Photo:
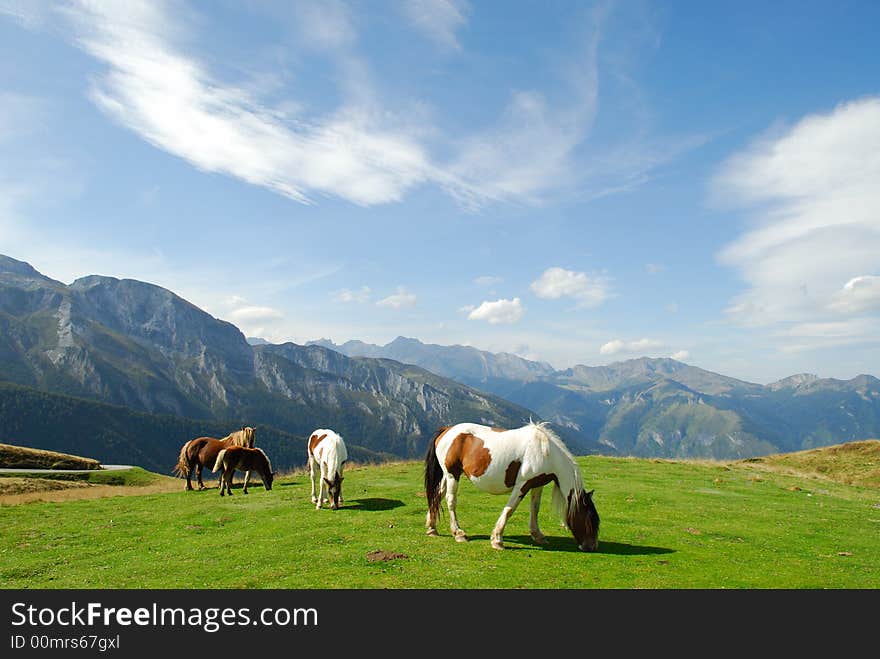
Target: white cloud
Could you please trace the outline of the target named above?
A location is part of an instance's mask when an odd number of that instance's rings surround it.
[[[376,304],[377,306],[398,309],[407,308],[415,306],[417,299],[416,295],[408,291],[403,287],[398,287],[396,293],[380,300]]]
[[[561,297],[569,297],[575,299],[578,307],[593,307],[600,304],[610,297],[609,279],[601,276],[589,276],[585,273],[568,270],[558,267],[551,267],[546,270],[539,279],[533,282],[530,287],[535,294],[542,298],[557,299]]]
[[[335,301],[345,303],[363,303],[369,300],[372,293],[371,288],[364,286],[358,290],[342,289],[335,294],[333,298]]]
[[[600,348],[599,353],[603,355],[612,355],[620,352],[625,349],[626,343],[618,338],[604,343]]]
[[[271,307],[261,306],[249,306],[237,308],[227,314],[236,322],[246,322],[251,323],[256,322],[283,318],[283,314],[279,311]]]
[[[603,355],[612,355],[620,353],[639,353],[643,354],[664,346],[663,342],[653,339],[643,338],[638,340],[627,342],[620,339],[615,339],[607,342],[600,347],[599,353]]]
[[[645,271],[649,274],[653,275],[658,274],[662,272],[666,269],[666,266],[662,264],[650,263],[645,263]]]
[[[398,201],[409,188],[427,179],[430,167],[423,149],[415,140],[383,123],[369,107],[341,106],[336,112],[308,120],[289,121],[246,91],[220,82],[196,59],[181,53],[170,40],[183,29],[172,13],[157,3],[77,3],[67,11],[77,28],[77,44],[110,68],[94,82],[90,97],[108,115],[155,146],[184,159],[204,171],[224,173],[307,204],[315,194],[330,194],[364,206]]]
[[[509,324],[517,322],[523,315],[525,310],[521,303],[520,298],[516,297],[512,299],[501,299],[494,301],[484,301],[477,307],[469,312],[468,319],[473,320],[484,320],[491,324]]]
[[[456,33],[460,29],[466,24],[466,15],[469,9],[468,3],[463,0],[402,0],[401,7],[406,18],[414,27],[443,48],[455,50],[461,49]]]
[[[829,308],[836,310],[853,313],[872,311],[880,311],[880,276],[862,275],[849,280],[833,297]]]
[[[843,315],[876,309],[877,293],[875,277],[864,273],[880,272],[880,97],[871,97],[839,105],[830,112],[805,117],[791,127],[759,141],[724,164],[713,183],[716,199],[754,208],[753,226],[720,253],[721,262],[737,269],[749,287],[733,300],[727,312],[734,321],[749,326],[772,326],[787,323],[808,324],[836,322]]]
[[[683,361],[687,359],[690,355],[689,350],[679,350],[672,354],[669,358],[679,361]]]
[[[282,73],[257,73],[245,82],[226,79],[193,46],[203,40],[189,30],[207,22],[190,7],[143,0],[120,3],[73,0],[60,6],[0,0],[0,11],[33,28],[43,27],[68,34],[73,25],[73,42],[106,67],[92,78],[89,97],[105,114],[158,149],[183,159],[202,171],[223,174],[306,204],[330,195],[364,206],[397,202],[420,184],[439,185],[466,209],[477,210],[493,202],[539,204],[555,193],[593,197],[630,190],[645,181],[649,172],[693,145],[689,143],[664,144],[644,138],[644,130],[629,130],[636,138],[583,153],[598,109],[598,51],[610,5],[602,2],[589,13],[580,43],[570,60],[547,72],[548,90],[514,89],[493,120],[467,135],[442,135],[430,119],[435,110],[426,99],[405,100],[403,109],[386,108],[387,89],[376,90],[367,59],[357,53],[365,8],[339,0],[305,0],[281,9],[250,3],[293,31],[288,40],[296,44],[266,45],[332,59],[333,108],[322,99],[277,96]],[[402,15],[431,39],[447,48],[459,48],[458,33],[467,24],[468,4],[463,0],[401,0]],[[431,155],[429,144],[443,156]],[[70,22],[59,25],[58,16]]]

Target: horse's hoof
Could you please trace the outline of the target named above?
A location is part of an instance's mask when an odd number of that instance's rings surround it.
[[[493,548],[497,550],[503,550],[504,548],[503,542],[499,541],[494,541],[494,539],[491,543],[492,548]]]
[[[543,545],[547,543],[547,541],[544,535],[532,535],[532,539],[536,544]]]
[[[435,529],[429,529],[426,531],[426,535],[429,536],[435,537],[439,537],[439,532]]]
[[[455,538],[456,542],[460,542],[463,543],[468,542],[468,539],[465,533],[459,533],[454,536],[456,537]]]
[[[317,497],[313,496],[311,498],[311,502],[314,504],[318,503],[317,502]]]

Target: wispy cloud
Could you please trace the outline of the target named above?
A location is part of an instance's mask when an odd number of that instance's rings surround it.
[[[493,301],[484,301],[477,307],[471,310],[468,316],[469,320],[484,320],[491,324],[511,324],[516,322],[521,319],[525,312],[521,302],[520,298],[516,297],[512,299],[501,299]]]
[[[771,327],[795,323],[800,332],[815,326],[827,330],[844,325],[851,330],[869,325],[849,323],[848,315],[880,311],[878,287],[880,264],[880,97],[870,97],[839,105],[829,112],[807,116],[788,128],[775,130],[726,162],[713,182],[716,200],[746,206],[754,213],[751,227],[719,254],[721,262],[737,269],[748,286],[727,308],[732,321],[746,325]],[[799,336],[789,330],[787,337]]]
[[[333,108],[312,98],[265,94],[260,85],[228,80],[195,50],[200,22],[192,8],[156,2],[98,3],[78,0],[59,6],[4,1],[0,10],[31,28],[66,17],[60,31],[106,67],[90,81],[89,97],[108,116],[149,143],[205,171],[227,175],[303,203],[315,203],[327,195],[365,206],[398,202],[418,186],[429,184],[445,189],[464,208],[475,211],[495,202],[539,204],[558,193],[598,196],[629,190],[645,181],[647,173],[677,154],[677,150],[646,139],[584,151],[599,105],[599,49],[611,5],[603,2],[574,20],[585,22],[584,35],[569,61],[547,75],[564,81],[558,87],[514,89],[496,119],[466,135],[444,134],[432,121],[407,119],[412,108],[424,108],[425,117],[432,117],[431,99],[405,99],[403,110],[387,107],[374,82],[368,58],[358,54],[360,31],[366,22],[363,10],[341,0],[305,0],[283,10],[266,8],[287,25],[293,25],[298,49],[332,60],[337,69],[332,80],[340,99]],[[471,6],[462,0],[400,0],[401,14],[410,24],[444,48],[458,49],[458,34],[467,24]]]
[[[679,361],[683,361],[689,358],[690,354],[688,350],[679,350],[670,355],[670,358]]]
[[[333,299],[338,302],[347,303],[363,303],[369,300],[372,293],[371,288],[364,286],[357,290],[342,289],[334,294]]]
[[[637,353],[641,354],[655,350],[664,346],[663,342],[658,340],[647,338],[643,338],[638,340],[628,342],[620,339],[615,339],[607,342],[600,347],[599,352],[602,355],[613,355],[623,353]]]
[[[465,26],[467,21],[466,16],[470,8],[468,3],[463,0],[401,0],[400,5],[404,15],[412,26],[443,49],[456,50],[461,48],[456,32]]]
[[[880,311],[880,276],[872,275],[863,275],[851,279],[838,292],[833,295],[829,308],[847,313],[872,312]]]
[[[364,206],[399,200],[409,188],[425,180],[430,167],[423,149],[416,141],[382,123],[367,108],[344,106],[333,113],[308,120],[290,121],[246,91],[218,80],[194,57],[186,55],[170,39],[184,29],[176,20],[172,11],[158,2],[134,2],[122,4],[80,2],[72,5],[67,12],[76,27],[76,42],[86,51],[108,66],[108,71],[94,82],[90,97],[105,113],[155,146],[183,158],[202,170],[226,174],[305,203],[321,193],[336,196]]]
[[[540,278],[532,283],[530,287],[535,294],[542,298],[556,299],[566,297],[574,299],[577,303],[576,307],[593,307],[599,305],[611,296],[610,287],[610,281],[607,277],[594,275],[590,276],[585,273],[569,270],[559,267],[551,267],[544,271]]]
[[[283,318],[283,314],[278,310],[271,307],[263,306],[245,306],[233,310],[228,314],[230,318],[237,322],[250,322],[250,323]]]
[[[487,287],[496,285],[503,282],[503,278],[498,276],[488,276],[479,276],[474,279],[474,283],[480,286]]]
[[[414,307],[417,302],[417,296],[413,293],[409,292],[404,286],[399,286],[395,293],[380,300],[376,304],[377,306],[395,309]]]

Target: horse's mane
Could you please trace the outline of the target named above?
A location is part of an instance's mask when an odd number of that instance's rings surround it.
[[[553,488],[552,503],[557,514],[565,520],[573,513],[580,503],[580,496],[583,490],[582,475],[573,455],[566,446],[563,441],[549,426],[548,422],[535,422],[530,419],[528,427],[534,431],[535,435],[541,442],[543,452],[548,456],[551,446],[555,447],[565,458],[561,466],[566,472],[556,475],[561,482],[564,478],[565,483],[560,482]],[[563,493],[563,487],[568,491]],[[571,492],[571,496],[567,495]]]
[[[251,427],[242,427],[240,430],[234,431],[224,437],[222,441],[231,441],[234,446],[242,446],[252,448],[254,444],[254,439],[255,429]]]

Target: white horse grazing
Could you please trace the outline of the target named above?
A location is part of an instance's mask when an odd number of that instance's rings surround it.
[[[316,429],[310,436],[308,443],[308,461],[311,483],[311,501],[316,504],[316,509],[320,509],[323,502],[328,501],[334,510],[338,509],[343,500],[341,492],[343,477],[343,466],[347,459],[347,449],[341,436],[332,430],[328,429]],[[320,473],[320,482],[319,491],[316,496],[315,480],[316,472]],[[325,496],[325,484],[327,488],[327,496]]]
[[[503,533],[508,520],[527,493],[531,493],[530,533],[535,543],[544,544],[545,538],[538,526],[538,513],[543,485],[553,482],[553,504],[582,551],[595,551],[598,547],[599,517],[592,499],[593,491],[584,491],[581,473],[573,457],[561,440],[543,423],[532,423],[517,429],[507,430],[470,423],[462,423],[440,429],[428,448],[425,459],[425,488],[428,505],[426,525],[428,535],[438,535],[436,527],[441,497],[445,494],[453,536],[460,542],[468,541],[465,532],[459,527],[456,512],[457,492],[460,478],[463,473],[479,490],[494,494],[511,493],[490,537],[492,547],[503,550]]]

